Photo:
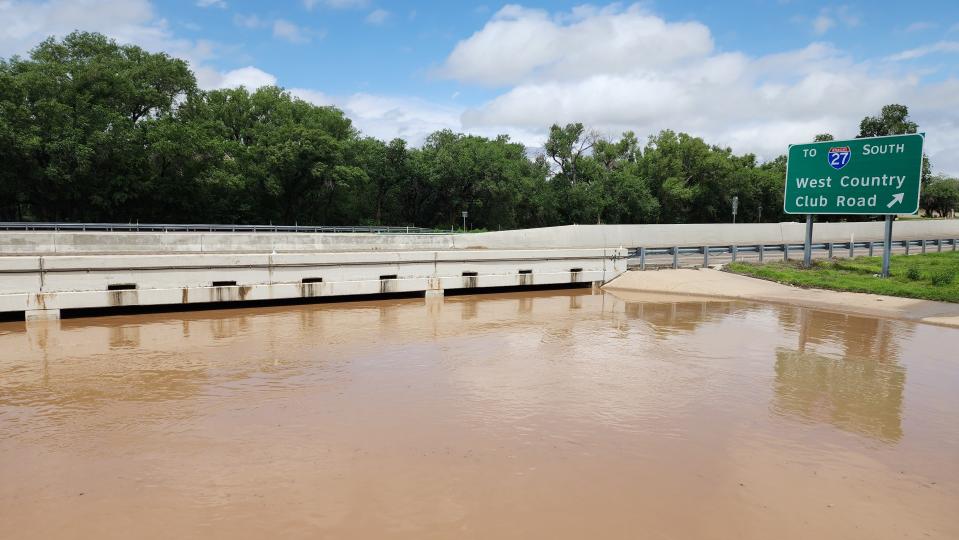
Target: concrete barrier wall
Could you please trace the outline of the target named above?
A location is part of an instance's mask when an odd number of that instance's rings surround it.
[[[769,224],[598,225],[578,225],[470,234],[389,235],[383,234],[231,233],[23,232],[0,232],[0,255],[35,254],[91,254],[240,253],[353,252],[366,251],[528,249],[668,247],[675,246],[799,243],[803,241],[805,227],[803,223],[786,222]],[[836,242],[882,240],[883,222],[857,222],[853,223],[817,223],[814,228],[815,242]],[[959,220],[899,220],[894,225],[894,239],[937,239],[959,238]]]
[[[409,292],[430,292],[440,294],[447,289],[603,283],[626,271],[626,249],[564,249],[556,250],[505,250],[375,251],[357,252],[212,254],[198,253],[160,254],[0,256],[0,312],[24,312],[28,319],[57,318],[61,309],[266,300]]]
[[[507,249],[508,245],[535,246],[543,248],[570,247],[660,247],[714,245],[742,245],[800,243],[804,241],[805,223],[786,222],[771,224],[682,224],[660,225],[580,225],[465,235],[456,235],[454,245],[458,248],[472,248]],[[878,241],[883,239],[883,222],[857,222],[853,223],[818,223],[814,225],[814,242],[848,242],[852,236],[855,241]],[[894,223],[894,240],[959,238],[959,220],[906,220]]]
[[[453,249],[452,234],[428,235],[399,235],[339,233],[335,234],[285,233],[229,233],[173,232],[167,233],[123,232],[35,232],[0,231],[0,254],[110,254],[133,253],[247,253],[341,251],[381,251]]]

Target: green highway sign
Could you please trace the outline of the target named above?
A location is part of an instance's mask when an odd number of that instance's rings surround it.
[[[788,214],[910,214],[918,211],[924,135],[919,134],[888,136],[790,145],[788,154],[784,209]]]

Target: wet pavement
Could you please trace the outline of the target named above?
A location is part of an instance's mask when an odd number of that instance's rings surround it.
[[[805,539],[959,538],[959,329],[761,304],[649,296],[646,301],[580,290],[361,302],[91,318],[36,324],[0,323],[0,538],[562,538]]]

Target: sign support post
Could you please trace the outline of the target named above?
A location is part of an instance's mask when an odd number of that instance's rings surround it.
[[[812,255],[811,251],[812,247],[813,227],[813,214],[807,214],[805,239],[804,244],[804,248],[803,267],[809,269],[812,264]]]
[[[890,275],[890,261],[892,246],[892,239],[893,217],[892,215],[885,215],[884,238],[881,278],[888,278]]]

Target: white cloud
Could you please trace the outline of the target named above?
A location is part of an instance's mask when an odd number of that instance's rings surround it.
[[[853,28],[859,26],[861,22],[860,17],[853,12],[848,6],[843,5],[821,9],[818,16],[812,19],[812,29],[814,34],[819,35],[823,35],[829,30],[840,25],[849,28]]]
[[[273,24],[273,35],[278,38],[283,39],[292,43],[305,43],[310,41],[309,32],[291,22],[281,19],[276,19]]]
[[[365,21],[370,24],[376,25],[380,25],[386,22],[390,15],[390,13],[383,9],[375,9],[366,16]]]
[[[207,86],[209,88],[234,88],[242,86],[252,90],[264,86],[269,86],[276,85],[278,79],[273,75],[253,66],[247,66],[245,67],[236,69],[220,74],[218,80],[211,80]]]
[[[369,0],[303,0],[303,4],[307,10],[311,10],[318,5],[323,5],[329,8],[336,9],[353,9],[364,8],[369,4]]]
[[[915,32],[929,30],[937,27],[939,25],[937,23],[924,21],[920,21],[912,23],[905,28],[904,32]]]
[[[941,41],[933,44],[907,50],[901,52],[887,57],[886,59],[892,61],[899,61],[916,59],[930,54],[939,53],[959,53],[959,42],[955,41]]]
[[[240,14],[234,14],[233,21],[236,26],[246,28],[260,28],[266,26],[268,23],[255,14],[246,15]]]
[[[669,23],[647,13],[637,4],[626,9],[581,7],[568,14],[552,15],[544,11],[509,5],[497,12],[483,29],[457,44],[440,71],[442,76],[463,81],[495,86],[515,83],[532,78],[578,78],[601,69],[604,73],[623,73],[644,66],[668,65],[686,58],[699,56],[712,50],[713,44],[708,28],[699,23]]]
[[[202,8],[212,7],[216,7],[221,9],[225,9],[227,7],[227,3],[223,0],[197,0],[196,5]]]
[[[155,50],[160,48],[181,54],[191,48],[190,41],[174,39],[165,21],[157,18],[149,0],[51,0],[44,2],[15,1],[0,1],[0,56],[6,57],[15,54],[23,54],[51,35],[61,37],[79,28],[89,31],[97,31],[123,42],[134,42]]]
[[[551,123],[581,122],[608,134],[634,129],[641,138],[665,128],[685,131],[715,144],[730,146],[738,152],[753,152],[768,160],[784,152],[789,143],[808,141],[817,133],[830,132],[839,137],[856,136],[861,118],[878,113],[885,103],[906,103],[915,119],[929,134],[927,144],[936,169],[959,173],[959,81],[925,85],[919,73],[901,72],[893,65],[858,62],[830,45],[815,42],[803,48],[757,57],[737,52],[716,52],[708,28],[695,22],[672,24],[639,8],[579,8],[568,13],[553,14],[511,6],[495,14],[483,29],[456,45],[439,73],[462,82],[508,86],[490,101],[465,110],[461,118],[464,130],[477,133],[499,128],[522,139],[536,133],[541,143]],[[841,24],[860,24],[852,16]]]
[[[343,110],[363,134],[387,140],[398,137],[403,138],[415,145],[421,144],[430,133],[443,129],[461,130],[460,116],[463,109],[450,107],[413,97],[389,96],[361,93],[340,97],[334,97],[318,91],[306,89],[292,89],[291,93],[295,96],[318,105],[333,105]]]
[[[814,19],[812,23],[814,33],[818,35],[822,35],[835,25],[833,19],[824,13],[822,13]]]

